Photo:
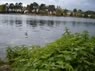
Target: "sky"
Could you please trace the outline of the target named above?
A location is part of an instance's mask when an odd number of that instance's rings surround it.
[[[46,5],[53,4],[57,6],[61,6],[63,8],[71,9],[71,10],[75,8],[85,10],[91,10],[95,11],[95,0],[0,0],[0,4],[5,3],[12,3],[21,2],[25,5],[29,4],[33,2],[36,2],[40,4],[43,3],[48,4]]]

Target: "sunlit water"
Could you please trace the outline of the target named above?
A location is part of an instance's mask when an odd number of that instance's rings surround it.
[[[4,14],[6,15],[0,15],[0,57],[3,58],[5,57],[5,50],[8,46],[25,45],[29,45],[27,46],[34,45],[43,45],[51,42],[55,40],[61,36],[61,35],[65,33],[64,32],[65,28],[67,27],[72,33],[85,31],[85,30],[89,32],[90,35],[95,35],[95,19],[86,19],[82,18],[66,17],[55,17],[41,16],[37,16],[21,15],[8,15]]]

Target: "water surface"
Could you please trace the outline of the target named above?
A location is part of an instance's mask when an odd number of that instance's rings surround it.
[[[0,18],[0,57],[4,58],[5,56],[5,50],[8,46],[25,45],[43,45],[51,42],[57,39],[58,38],[63,34],[64,34],[65,27],[67,27],[72,33],[85,31],[86,30],[88,31],[90,35],[95,35],[95,19],[87,19],[83,18],[67,17],[57,17],[41,16],[37,16],[21,15],[9,15],[5,14],[4,16],[4,14],[2,15],[1,13]]]

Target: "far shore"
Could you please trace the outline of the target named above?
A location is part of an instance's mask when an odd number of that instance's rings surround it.
[[[74,16],[63,16],[51,15],[45,15],[39,14],[35,14],[27,13],[29,14],[19,13],[0,13],[1,16],[2,14],[5,15],[23,15],[36,16],[42,16],[55,17],[67,17],[80,18],[84,18],[87,19],[85,18],[90,19],[95,19],[95,18],[84,17]]]

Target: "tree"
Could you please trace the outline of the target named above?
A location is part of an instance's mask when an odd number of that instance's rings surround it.
[[[33,7],[33,3],[29,4],[31,5],[27,5],[27,8],[26,8],[30,14],[31,12],[32,14]]]
[[[44,14],[46,14],[46,5],[45,4],[41,4],[39,7],[39,13]]]
[[[65,13],[62,15],[66,16],[68,11],[70,10],[64,9],[63,13]]]
[[[2,5],[0,5],[0,12],[4,13],[6,10],[6,5],[4,4]]]
[[[31,3],[29,8],[29,12],[32,12],[33,8],[33,4]]]
[[[27,5],[26,10],[28,10],[29,14],[31,12],[30,5]]]
[[[73,12],[77,12],[77,9],[73,9]]]
[[[51,12],[55,11],[55,6],[53,5],[49,5],[48,7],[48,11],[52,11]]]
[[[39,6],[35,1],[33,4],[33,9],[36,14],[38,11]]]
[[[65,9],[64,8],[64,13],[66,13],[70,10]]]
[[[80,9],[77,11],[80,13],[82,13],[82,10]]]
[[[19,9],[21,9],[22,11],[23,5],[22,7],[23,4],[21,2],[17,5],[19,5]]]
[[[8,3],[5,3],[6,6],[8,6]]]
[[[59,5],[56,9],[56,15],[61,16],[63,15],[63,10]]]
[[[9,7],[8,3],[5,3],[6,11],[7,13],[8,11],[8,7]]]
[[[39,7],[39,10],[45,10],[46,9],[46,5],[45,4],[41,4]]]
[[[73,9],[73,16],[77,16],[77,11],[78,13],[77,9]]]
[[[18,7],[19,9],[19,4],[17,3],[16,2],[14,8],[17,12]]]
[[[9,6],[10,11],[13,12],[15,7],[15,6],[12,2]]]

